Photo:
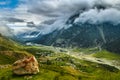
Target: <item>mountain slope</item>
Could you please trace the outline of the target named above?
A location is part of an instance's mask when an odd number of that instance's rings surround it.
[[[32,55],[31,54],[27,52],[23,49],[21,45],[8,38],[1,35],[0,36],[0,64],[11,64],[15,61],[24,57],[28,56]]]
[[[51,33],[44,35],[39,35],[38,37],[26,40],[26,42],[31,42],[41,44],[47,45],[51,45],[61,47],[79,47],[83,48],[86,47],[84,48],[93,47],[101,47],[109,50],[110,51],[117,52],[119,53],[120,51],[119,46],[120,34],[119,36],[120,29],[119,25],[114,25],[109,23],[105,23],[97,25],[89,24],[85,23],[87,24],[73,24],[72,27],[71,27],[67,29],[56,30]],[[115,50],[113,49],[111,48],[115,48]]]
[[[12,74],[12,72],[11,67],[0,69],[0,79],[3,80],[10,80],[8,79],[15,80],[24,80],[28,79],[33,80],[64,80],[64,79],[67,80],[112,80],[110,79],[115,80],[119,80],[120,78],[120,70],[119,70],[116,68],[115,67],[104,64],[101,64],[89,61],[83,60],[76,58],[70,56],[65,54],[64,52],[58,53],[54,52],[56,53],[49,53],[45,54],[45,52],[43,53],[42,51],[41,54],[38,49],[34,54],[37,58],[40,66],[40,72],[38,74],[34,75],[29,75],[17,76]],[[39,52],[39,54],[37,53]]]
[[[83,21],[83,23],[81,19],[80,20],[78,19],[82,14],[82,13],[86,12],[86,9],[82,9],[79,13],[79,11],[73,14],[66,19],[62,24],[65,24],[58,27],[63,27],[61,28],[56,28],[61,24],[59,23],[53,27],[57,27],[54,29],[49,29],[50,25],[49,24],[47,29],[46,26],[40,26],[43,24],[39,25],[39,26],[38,30],[30,31],[26,32],[16,35],[15,39],[21,42],[26,43],[28,42],[35,43],[39,44],[56,46],[61,47],[76,47],[83,48],[96,47],[100,47],[104,49],[106,49],[110,51],[120,53],[119,44],[120,46],[120,28],[120,24],[118,23],[115,24],[113,20],[112,21],[110,20],[109,22],[109,20],[101,22],[98,19],[98,23],[95,18],[96,23],[94,23],[94,20],[89,19],[84,22],[84,18]],[[95,5],[94,8],[97,9],[98,13],[102,10],[106,9],[105,6],[100,6]],[[46,34],[42,34],[42,32],[45,32],[48,31]],[[50,33],[49,30],[50,30],[51,30]],[[89,15],[88,17],[90,17]]]
[[[1,43],[0,41],[1,47],[2,49],[0,51],[0,80],[27,80],[25,79],[34,80],[65,80],[63,79],[70,80],[111,80],[109,79],[115,80],[119,80],[120,78],[120,70],[111,65],[96,63],[97,62],[88,61],[84,59],[81,59],[73,57],[72,55],[76,55],[76,54],[73,54],[77,51],[77,57],[79,57],[78,55],[79,55],[83,52],[88,54],[93,53],[100,50],[88,49],[74,50],[68,50],[61,48],[46,46],[24,46],[20,45],[13,41],[9,40],[9,39],[2,36],[0,36]],[[29,53],[32,53],[37,59],[39,63],[40,69],[40,73],[39,73],[35,75],[27,75],[19,76],[13,75],[12,70],[11,64],[16,60],[30,55]],[[67,54],[67,51],[70,51],[70,55]],[[96,53],[98,54],[102,53],[100,52],[101,53]],[[96,55],[93,56],[97,57]],[[118,58],[120,57],[115,57]],[[116,56],[115,54],[114,56]],[[106,77],[103,77],[104,76]]]

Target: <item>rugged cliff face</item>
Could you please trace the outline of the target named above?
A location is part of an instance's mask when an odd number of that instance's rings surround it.
[[[79,12],[77,12],[69,17],[65,23],[63,24],[66,26],[61,29],[56,29],[51,32],[46,34],[42,34],[40,33],[41,29],[37,31],[29,32],[24,33],[17,35],[17,40],[18,40],[24,43],[28,43],[28,42],[40,44],[47,45],[57,46],[62,47],[80,47],[84,48],[93,47],[100,47],[105,48],[111,51],[118,52],[120,52],[119,46],[120,44],[119,39],[120,41],[120,24],[116,24],[110,21],[113,21],[111,20],[106,21],[102,22],[95,20],[95,22],[90,22],[93,20],[89,20],[89,19],[84,22],[85,21],[79,21],[78,18],[80,19],[80,15],[84,12],[88,10],[84,9]],[[106,8],[102,7],[98,6],[100,7],[96,7],[99,14],[100,11],[105,9]],[[58,26],[60,25],[59,23]]]
[[[108,23],[104,23],[104,24],[95,25],[89,24],[73,24],[70,28],[66,29],[56,30],[53,32],[49,34],[44,35],[40,35],[37,37],[33,39],[26,40],[26,42],[31,42],[40,44],[49,45],[57,46],[62,47],[93,47],[98,46],[106,48],[112,51],[116,51],[119,50],[119,49],[118,45],[119,47],[120,34],[119,36],[120,29],[119,25],[113,25]],[[113,47],[116,49],[114,50],[112,50]],[[113,46],[111,45],[115,45]]]

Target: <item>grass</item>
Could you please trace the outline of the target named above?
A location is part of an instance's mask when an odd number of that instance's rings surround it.
[[[103,58],[111,60],[120,60],[120,55],[115,53],[110,52],[105,50],[103,50],[98,52],[94,54],[93,55],[93,56],[99,58]]]
[[[12,64],[16,59],[13,58],[5,55],[1,55],[0,53],[0,64],[3,64],[1,65],[6,64]]]
[[[12,74],[12,69],[11,67],[0,69],[0,80],[120,80],[120,71],[117,69],[111,66],[99,64],[87,61],[80,60],[72,57],[67,56],[65,57],[65,54],[62,61],[57,60],[59,61],[54,62],[54,60],[50,60],[51,64],[43,63],[39,63],[40,65],[40,72],[38,74],[34,75],[17,76]],[[64,62],[65,63],[70,63],[76,66],[77,67],[69,66],[71,65],[67,65],[63,64],[65,65],[60,64]],[[71,59],[75,60],[72,62],[69,60]],[[59,64],[54,64],[57,62]],[[67,57],[69,58],[66,59],[66,57]],[[61,56],[60,58],[62,58]]]
[[[27,75],[21,76],[13,75],[12,70],[12,68],[11,67],[0,69],[0,80],[120,80],[120,72],[119,70],[115,71],[111,71],[107,68],[105,68],[105,65],[103,65],[95,63],[89,62],[79,60],[75,59],[77,60],[74,62],[78,61],[81,62],[81,66],[84,66],[84,70],[79,66],[76,68],[75,68],[71,66],[60,66],[53,64],[44,64],[40,63],[40,72],[38,74],[34,75]],[[77,67],[78,63],[74,63],[74,65],[76,65]],[[95,67],[98,66],[100,67]]]
[[[53,48],[38,46],[24,46],[20,45],[17,43],[13,41],[8,39],[1,36],[0,37],[0,80],[120,80],[120,70],[116,69],[115,67],[103,64],[100,64],[92,62],[81,60],[75,58],[67,55],[63,53],[58,53],[54,52]],[[10,65],[15,61],[26,56],[31,56],[31,54],[29,53],[31,53],[37,57],[40,67],[40,71],[38,74],[34,75],[27,75],[21,76],[13,75],[12,71],[12,67],[10,66],[2,68],[1,69],[1,65],[5,65],[10,64]],[[105,50],[98,52],[96,51],[99,51],[95,48],[92,48],[88,49],[74,49],[73,52],[81,52],[81,51],[85,53],[92,53],[94,52],[97,53],[92,56],[99,58],[104,58],[112,60],[120,60],[120,58],[118,54],[116,54],[109,52]],[[39,59],[40,57],[49,59],[44,62],[40,62]],[[36,53],[40,53],[41,54],[36,54]]]
[[[32,55],[25,51],[0,51],[0,64],[12,64],[17,60],[21,59],[28,56],[32,56]]]
[[[21,50],[22,47],[23,46],[10,39],[3,36],[0,36],[0,51],[2,51],[6,50],[4,51],[9,50]]]
[[[94,52],[98,52],[100,50],[96,47],[92,47],[94,48],[75,48],[71,50],[74,52],[81,52],[88,53],[89,54]]]
[[[1,35],[0,36],[0,64],[11,64],[17,60],[27,56],[31,56],[32,55],[28,52],[24,50],[24,46],[23,46],[18,43],[17,43],[14,41]]]

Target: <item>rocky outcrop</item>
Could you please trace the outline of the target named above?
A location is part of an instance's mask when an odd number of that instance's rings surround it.
[[[38,63],[35,57],[33,56],[31,57],[26,58],[16,61],[13,65],[13,73],[17,75],[21,75],[32,74],[37,74],[39,72],[39,68]]]

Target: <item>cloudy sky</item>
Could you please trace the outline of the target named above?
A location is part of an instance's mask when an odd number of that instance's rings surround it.
[[[47,34],[55,30],[64,28],[68,28],[70,26],[65,24],[69,17],[77,13],[79,13],[79,17],[75,19],[74,23],[83,23],[88,22],[92,24],[107,22],[110,22],[114,24],[119,24],[120,22],[120,0],[0,0],[0,33],[1,33],[8,36],[8,35],[13,34],[18,35],[18,34],[27,32],[28,33],[33,31],[37,31],[41,33],[42,34]],[[81,14],[81,10],[82,12]]]

